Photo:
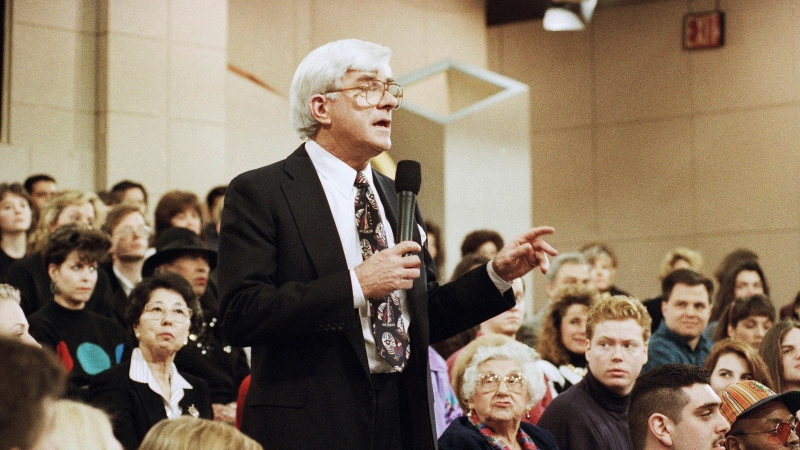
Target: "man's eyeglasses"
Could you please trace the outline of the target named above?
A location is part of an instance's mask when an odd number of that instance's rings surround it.
[[[127,236],[133,234],[134,232],[141,236],[149,237],[152,232],[152,228],[146,225],[132,226],[127,225],[119,228],[119,234],[123,236]]]
[[[364,97],[368,105],[373,106],[377,106],[383,98],[386,91],[396,98],[397,102],[394,108],[398,108],[402,102],[403,96],[403,90],[401,86],[395,83],[388,83],[375,79],[367,81],[361,85],[353,87],[328,90],[325,94],[345,91],[350,90],[361,90],[360,95]]]
[[[503,377],[502,377],[493,373],[485,373],[480,375],[478,382],[479,390],[485,393],[494,391],[499,388],[501,381],[505,381],[508,390],[515,393],[519,393],[523,392],[526,386],[526,380],[525,376],[517,372],[513,372]]]
[[[774,430],[755,432],[744,432],[732,433],[730,434],[735,436],[739,435],[758,434],[775,433],[782,445],[783,444],[787,443],[792,432],[796,432],[796,422],[791,424],[787,422],[781,421],[776,426]]]
[[[148,320],[159,320],[165,317],[167,313],[171,313],[172,319],[177,323],[185,323],[192,317],[192,310],[188,308],[177,307],[170,309],[160,305],[151,305],[144,308],[141,318]]]

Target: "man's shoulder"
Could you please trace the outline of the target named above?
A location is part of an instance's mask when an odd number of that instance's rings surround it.
[[[305,144],[302,144],[297,148],[286,158],[257,168],[251,169],[241,173],[233,178],[230,184],[235,185],[239,183],[249,183],[255,180],[269,180],[274,179],[275,175],[285,172],[287,164],[292,161],[296,161],[300,158],[308,158],[305,148]]]
[[[556,396],[547,407],[544,414],[548,414],[548,411],[557,412],[561,414],[580,414],[584,409],[586,399],[590,398],[585,386],[585,382],[582,381]]]

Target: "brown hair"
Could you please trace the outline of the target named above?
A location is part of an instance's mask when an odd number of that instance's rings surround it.
[[[146,224],[147,221],[138,205],[128,202],[124,202],[116,205],[111,208],[106,215],[106,219],[101,228],[109,237],[112,236],[114,228],[126,217],[130,214],[135,213],[142,214]]]
[[[739,340],[730,338],[726,338],[714,344],[704,363],[704,368],[712,374],[720,357],[725,354],[732,353],[740,357],[746,361],[752,373],[754,380],[772,389],[773,382],[766,364],[753,347]]]
[[[563,342],[560,330],[562,321],[568,310],[572,305],[583,305],[589,308],[595,303],[598,297],[597,292],[589,287],[576,285],[568,285],[558,291],[546,317],[537,339],[536,349],[542,358],[558,366],[570,363],[568,351]]]
[[[746,297],[735,299],[728,308],[726,313],[720,316],[714,335],[714,340],[718,341],[728,337],[728,326],[735,328],[740,321],[752,316],[763,317],[767,317],[774,323],[776,319],[776,311],[774,306],[770,299],[761,293]]]
[[[155,232],[153,239],[157,239],[160,234],[166,230],[172,227],[171,221],[173,217],[184,211],[191,209],[197,212],[198,217],[202,218],[202,208],[197,195],[188,191],[174,190],[166,193],[161,197],[157,205],[154,213],[155,219]]]
[[[659,281],[663,281],[673,270],[673,265],[678,261],[682,260],[687,262],[694,271],[702,272],[703,260],[702,256],[699,252],[683,247],[679,247],[671,250],[665,255],[660,264],[659,277]]]
[[[0,432],[0,449],[20,448],[27,449],[34,445],[44,431],[46,414],[44,410],[45,399],[56,399],[61,396],[65,389],[65,373],[60,363],[52,353],[37,347],[6,338],[0,338],[0,381]]]
[[[460,248],[462,257],[475,252],[484,244],[491,241],[496,247],[498,251],[503,248],[504,244],[503,238],[497,231],[485,229],[479,229],[471,232],[465,236]]]
[[[783,341],[786,335],[791,329],[796,328],[800,329],[800,323],[792,320],[786,320],[774,324],[766,333],[759,348],[759,354],[766,365],[773,383],[774,391],[780,393],[784,392],[782,353],[781,349]]]
[[[642,327],[643,333],[643,341],[647,343],[651,333],[651,324],[652,320],[643,304],[638,300],[627,296],[619,295],[615,295],[601,300],[595,303],[590,309],[588,313],[587,326],[587,339],[591,340],[593,335],[594,329],[597,324],[604,321],[611,320],[621,321],[628,319],[633,319]]]

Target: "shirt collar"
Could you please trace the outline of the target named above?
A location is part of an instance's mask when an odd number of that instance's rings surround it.
[[[308,140],[305,145],[306,150],[319,176],[326,179],[338,192],[347,197],[352,196],[357,171],[323,148],[313,140]],[[371,164],[368,162],[367,166],[362,172],[369,182],[371,186],[374,186]]]
[[[129,376],[131,380],[141,383],[148,384],[151,389],[166,399],[168,396],[161,392],[149,367],[142,354],[141,349],[137,347],[132,352]],[[171,386],[173,391],[193,388],[178,372],[174,363],[170,367]]]

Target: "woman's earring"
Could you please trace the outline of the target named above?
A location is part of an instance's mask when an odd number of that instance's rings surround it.
[[[530,410],[528,410],[526,414],[526,419],[530,420],[531,416],[530,415]]]

